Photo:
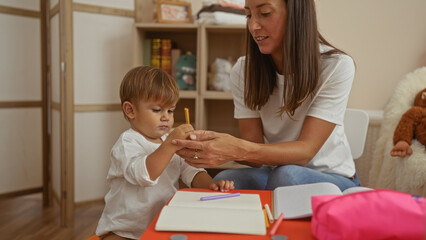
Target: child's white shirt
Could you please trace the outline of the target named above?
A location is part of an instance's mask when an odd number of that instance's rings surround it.
[[[206,170],[193,167],[184,162],[184,159],[175,154],[160,176],[154,181],[150,179],[146,166],[146,158],[160,146],[160,144],[153,143],[147,140],[139,133],[132,129],[129,129],[123,132],[111,150],[111,165],[107,177],[107,181],[109,185],[110,189],[105,198],[105,207],[97,227],[96,234],[99,236],[109,232],[113,232],[118,235],[128,238],[138,239],[161,209],[179,188],[178,183],[179,177],[189,187],[195,175],[199,172]],[[161,137],[163,141],[167,138],[167,134]]]

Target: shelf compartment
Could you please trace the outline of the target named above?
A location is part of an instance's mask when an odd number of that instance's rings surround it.
[[[182,99],[193,99],[197,98],[198,94],[197,91],[193,90],[195,91],[185,90],[180,90],[179,94],[179,98]]]
[[[201,30],[201,64],[200,68],[202,81],[201,89],[201,95],[206,95],[209,99],[212,94],[218,92],[213,90],[208,89],[209,81],[208,76],[211,71],[210,67],[217,57],[218,58],[226,59],[230,58],[235,62],[240,57],[244,55],[245,53],[246,38],[245,25],[202,25]],[[228,100],[229,96],[224,98]],[[217,95],[221,97],[225,95]]]
[[[186,122],[184,108],[188,108],[189,110],[190,121],[193,126],[195,126],[196,118],[196,100],[194,99],[183,99],[181,98],[176,106],[176,108],[174,112],[174,118],[175,122],[174,127],[176,127]]]
[[[208,90],[203,93],[203,98],[206,99],[216,99],[227,100],[231,100],[233,99],[232,94],[231,92],[217,91]]]
[[[135,33],[134,46],[135,51],[134,54],[134,61],[135,65],[147,65],[151,64],[143,61],[144,57],[144,42],[148,39],[153,39],[157,38],[164,39],[172,39],[172,48],[177,48],[181,49],[181,53],[183,54],[188,51],[197,56],[198,51],[197,47],[198,35],[198,26],[194,24],[167,24],[145,23],[136,23],[134,29]]]
[[[203,99],[202,102],[202,116],[200,116],[201,120],[203,124],[203,129],[205,129],[224,133],[228,133],[234,136],[238,137],[240,136],[238,122],[234,117],[234,109],[233,100]]]

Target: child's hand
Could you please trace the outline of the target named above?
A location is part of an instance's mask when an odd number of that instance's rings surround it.
[[[225,180],[220,180],[216,182],[210,184],[209,189],[218,191],[218,190],[222,192],[227,192],[234,189],[234,183],[233,181]]]
[[[171,141],[175,139],[188,139],[190,134],[194,131],[194,129],[192,125],[188,124],[182,124],[174,129],[172,132],[170,132],[165,142],[170,143],[170,145],[177,149],[176,150],[176,151],[182,148],[183,147],[181,147],[171,144]]]

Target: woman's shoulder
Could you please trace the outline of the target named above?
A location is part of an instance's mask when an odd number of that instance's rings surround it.
[[[240,56],[242,57],[239,57],[233,67],[234,69],[237,68],[242,68],[244,66],[246,57],[244,56]]]
[[[339,71],[350,72],[354,73],[355,71],[355,64],[351,56],[348,55],[344,53],[333,53],[329,55],[322,55],[321,58],[321,67],[322,71],[326,71],[329,70],[334,72],[335,71]]]
[[[336,49],[329,46],[322,44],[321,43],[320,48],[321,58],[323,62],[331,64],[345,63],[354,65],[354,62],[351,56],[350,56],[345,53],[341,52],[337,52],[329,54],[326,53]]]
[[[245,56],[241,56],[243,57],[239,57],[235,64],[233,66],[231,72],[231,81],[233,78],[237,79],[241,78],[238,76],[242,76],[243,75],[243,71],[245,62]],[[236,77],[237,75],[238,77]]]

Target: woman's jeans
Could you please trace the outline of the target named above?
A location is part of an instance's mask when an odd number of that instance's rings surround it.
[[[222,179],[234,181],[234,185],[235,189],[245,189],[268,190],[273,190],[278,187],[283,186],[288,186],[321,182],[329,182],[338,186],[341,191],[351,187],[361,186],[356,173],[353,178],[345,177],[337,174],[325,173],[314,170],[306,167],[295,165],[285,165],[276,167],[264,165],[260,168],[244,168],[224,170],[215,176],[215,181]]]

